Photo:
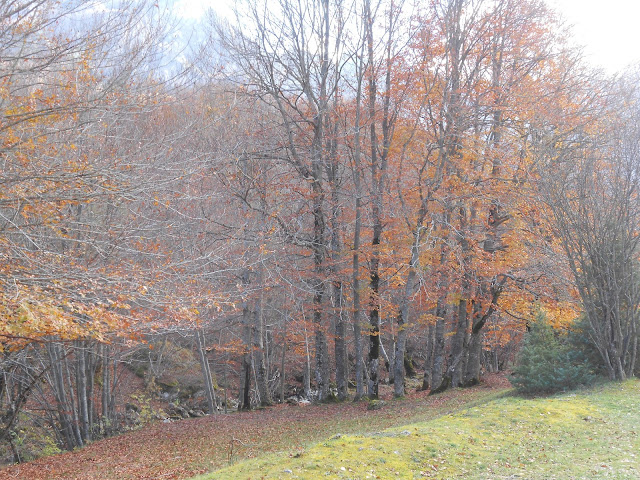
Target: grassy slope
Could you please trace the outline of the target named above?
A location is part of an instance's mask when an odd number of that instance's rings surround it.
[[[536,399],[504,397],[429,421],[389,429],[373,434],[336,436],[296,454],[275,454],[244,462],[197,478],[201,480],[282,478],[303,479],[330,478],[339,479],[412,478],[521,479],[640,479],[640,381],[634,380],[621,384],[610,384],[581,392]]]
[[[358,433],[373,432],[409,423],[435,418],[474,404],[481,404],[505,391],[508,385],[502,376],[487,375],[481,385],[470,389],[455,389],[429,398],[425,392],[414,392],[414,384],[410,394],[404,399],[389,401],[382,410],[368,411],[365,402],[349,402],[305,407],[281,405],[257,411],[211,416],[174,422],[169,424],[155,423],[136,431],[95,442],[79,450],[43,458],[24,464],[10,466],[0,469],[0,479],[59,480],[177,480],[190,478],[197,474],[218,469],[235,462],[276,452],[299,452],[338,433]],[[389,397],[391,387],[381,386],[382,393]]]

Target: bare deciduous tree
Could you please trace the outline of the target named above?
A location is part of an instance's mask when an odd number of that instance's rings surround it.
[[[553,224],[560,239],[591,329],[591,338],[600,353],[610,379],[622,380],[632,375],[637,357],[638,331],[638,316],[640,304],[640,266],[637,261],[640,245],[640,112],[638,108],[637,91],[625,92],[619,87],[612,97],[616,99],[607,111],[609,115],[600,127],[598,134],[589,134],[582,129],[547,147],[544,157],[546,169],[539,183],[552,215]]]

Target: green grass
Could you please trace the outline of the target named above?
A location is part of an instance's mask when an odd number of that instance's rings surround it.
[[[509,396],[495,399],[483,404],[475,404],[461,411],[423,422],[361,435],[338,435],[300,451],[261,456],[197,478],[201,480],[228,479],[363,479],[390,478],[413,479],[421,478],[510,479],[640,479],[640,381],[633,380],[623,383],[609,384],[574,393],[534,399]]]

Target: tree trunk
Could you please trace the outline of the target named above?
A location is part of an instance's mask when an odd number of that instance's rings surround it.
[[[482,357],[483,337],[481,328],[478,328],[478,323],[481,317],[481,306],[480,302],[476,302],[474,305],[472,330],[469,336],[468,345],[468,355],[462,386],[467,387],[473,386],[479,383]]]
[[[346,341],[346,323],[344,317],[344,302],[342,292],[342,284],[339,282],[334,282],[334,308],[336,312],[335,338],[336,383],[338,400],[343,401],[348,398],[347,354]]]
[[[362,196],[361,143],[360,132],[361,126],[362,86],[365,70],[363,50],[364,46],[364,41],[358,56],[359,61],[356,65],[357,71],[357,81],[355,115],[353,167],[353,176],[355,200],[355,215],[352,266],[353,323],[355,358],[355,369],[356,391],[354,400],[360,400],[365,395],[363,378],[365,369],[363,353],[362,336],[362,316],[360,292],[360,260],[362,213]]]
[[[215,396],[215,392],[209,363],[206,352],[206,341],[203,329],[198,329],[195,334],[198,356],[200,362],[204,383],[204,388],[207,400],[208,409],[210,414],[214,414],[217,413],[217,409]]]
[[[241,398],[240,409],[245,410],[250,410],[251,408],[250,390],[251,380],[251,360],[249,354],[245,354],[243,358],[243,366],[242,373],[243,371],[242,386],[242,394]]]
[[[480,375],[483,340],[483,336],[481,330],[476,333],[471,332],[469,339],[468,352],[468,356],[465,370],[465,374],[461,385],[465,387],[470,387],[478,384]]]
[[[283,337],[282,353],[281,358],[281,370],[280,399],[280,403],[284,404],[285,400],[286,375],[285,365],[286,353],[287,346],[286,335],[286,330]]]
[[[469,345],[470,358],[468,361],[468,366],[465,373],[464,383],[469,385],[477,383],[479,380],[481,353],[482,353],[482,329],[486,323],[491,317],[495,311],[497,304],[506,282],[509,277],[506,275],[498,275],[491,283],[489,290],[491,296],[487,310],[482,313],[482,306],[479,302],[475,305],[473,314],[474,319],[469,341]],[[483,292],[481,296],[484,296],[485,286],[482,286]]]
[[[252,360],[251,349],[252,341],[251,343],[252,330],[250,322],[251,313],[248,305],[245,305],[243,312],[243,342],[246,348],[242,358],[241,385],[241,391],[239,408],[243,410],[251,410],[251,401],[250,396],[251,382]]]
[[[268,383],[268,376],[263,336],[264,328],[258,328],[254,333],[254,340],[255,344],[254,355],[254,360],[256,379],[256,384],[258,388],[259,402],[261,406],[267,406],[272,405],[271,391],[270,391]],[[256,322],[260,324],[263,327],[263,320],[256,319]],[[256,317],[261,317],[257,311],[256,313]]]
[[[86,442],[90,440],[90,421],[88,396],[87,377],[87,362],[86,360],[87,350],[86,346],[87,342],[80,340],[76,342],[76,379],[79,417],[80,421],[80,431],[82,439]]]
[[[369,275],[370,281],[369,345],[368,368],[369,372],[368,393],[369,398],[376,399],[379,395],[379,364],[380,344],[379,289],[380,285],[379,268],[379,249],[382,232],[382,196],[381,187],[382,173],[378,159],[378,142],[376,128],[376,100],[377,92],[376,81],[373,69],[374,64],[373,39],[373,20],[371,10],[370,0],[366,0],[365,4],[367,52],[370,71],[368,81],[368,99],[370,140],[371,146],[370,152],[371,158],[371,217],[373,234],[371,244],[371,254]]]
[[[329,373],[328,344],[325,332],[321,323],[322,318],[322,314],[320,310],[320,306],[322,302],[322,294],[318,293],[314,299],[314,303],[315,309],[314,313],[315,335],[315,357],[316,361],[315,370],[315,377],[318,390],[318,400],[322,402],[327,400],[329,396],[329,390],[330,378]]]
[[[425,350],[424,375],[423,378],[422,390],[429,390],[432,383],[431,379],[432,377],[433,356],[434,350],[434,332],[435,328],[433,324],[428,326]]]
[[[64,355],[63,361],[66,380],[69,388],[69,404],[71,411],[71,417],[74,436],[75,438],[76,446],[80,447],[84,446],[84,443],[82,435],[80,418],[78,412],[78,402],[76,399],[74,384],[75,383],[70,369],[68,355]]]
[[[95,399],[96,372],[99,360],[99,349],[100,347],[98,343],[93,342],[89,344],[90,349],[88,353],[87,370],[87,407],[89,415],[89,419],[90,439],[93,440],[93,436],[95,432],[96,422],[98,418],[98,414]]]
[[[109,407],[110,403],[109,399],[110,383],[111,382],[110,375],[109,346],[103,343],[102,348],[102,380],[101,403],[102,416],[103,434],[109,434],[112,422],[111,414]]]
[[[431,387],[432,391],[439,389],[442,385],[443,381],[443,373],[445,354],[445,323],[443,318],[438,318],[436,322],[434,339],[433,360],[433,367],[431,377],[432,378]]]
[[[467,333],[468,322],[467,307],[468,302],[467,297],[459,300],[457,311],[457,321],[455,334],[452,340],[450,359],[450,366],[456,358],[457,359],[456,366],[451,371],[451,386],[456,387],[460,386],[463,378],[464,368],[464,363],[463,359],[466,353],[466,344],[465,340]],[[468,294],[468,289],[464,288],[463,292]]]
[[[71,410],[67,397],[65,381],[65,376],[63,368],[63,360],[60,347],[54,340],[47,343],[47,348],[51,365],[51,371],[53,376],[51,384],[56,401],[58,413],[58,420],[60,427],[60,434],[63,439],[67,450],[71,450],[77,446],[76,438],[73,427],[73,422],[69,414]]]
[[[411,297],[414,293],[416,277],[416,269],[419,264],[420,243],[421,243],[423,224],[427,214],[428,202],[427,198],[423,198],[421,204],[413,233],[413,243],[411,247],[411,252],[408,264],[408,270],[399,314],[397,320],[397,333],[396,348],[394,360],[394,396],[399,397],[404,395],[404,390],[405,370],[404,365],[406,353],[406,343],[408,332],[408,322]]]
[[[416,275],[415,269],[418,263],[419,245],[419,230],[422,226],[419,226],[415,234],[416,240],[412,247],[412,252],[404,290],[401,308],[397,320],[397,335],[393,369],[394,369],[394,396],[399,397],[404,395],[405,370],[404,365],[406,350],[406,343],[408,332],[408,321],[410,300],[413,292]]]
[[[254,342],[254,359],[256,367],[256,384],[258,391],[260,406],[267,406],[273,404],[268,383],[268,373],[265,356],[265,341],[264,314],[263,310],[264,306],[264,267],[261,261],[258,266],[258,287],[260,291],[256,299],[254,314],[255,319],[253,336]],[[261,222],[266,224],[266,219],[262,215]],[[263,205],[263,211],[267,207]],[[262,250],[262,244],[260,250]]]
[[[311,399],[311,355],[309,345],[309,340],[307,332],[305,326],[305,366],[303,374],[303,385],[304,395],[306,399]]]

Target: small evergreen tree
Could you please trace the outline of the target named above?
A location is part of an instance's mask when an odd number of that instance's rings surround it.
[[[592,368],[584,355],[579,351],[571,348],[566,339],[559,336],[550,325],[543,313],[539,313],[524,339],[523,344],[516,360],[516,365],[510,382],[522,393],[546,393],[570,389],[591,383],[595,377],[592,372]]]

